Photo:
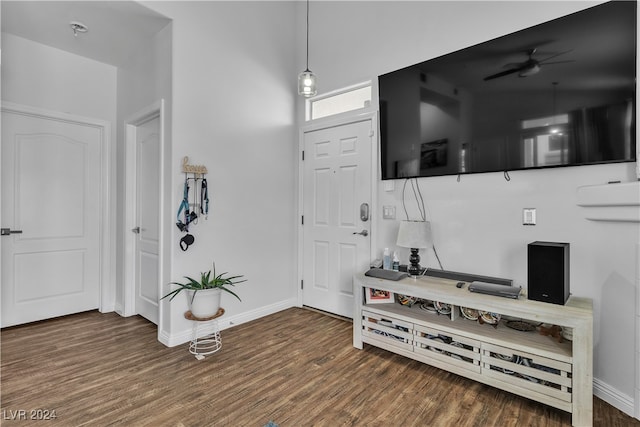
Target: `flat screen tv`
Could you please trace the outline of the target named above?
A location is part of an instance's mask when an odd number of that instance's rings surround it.
[[[636,97],[636,1],[616,1],[606,3],[511,34],[379,76],[378,81],[380,110],[381,162],[382,179],[420,177],[635,161],[636,157],[635,107]]]

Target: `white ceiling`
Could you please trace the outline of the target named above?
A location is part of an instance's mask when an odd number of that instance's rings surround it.
[[[1,12],[1,31],[115,66],[121,66],[139,49],[143,46],[159,31],[169,23],[169,19],[133,1],[12,1],[2,0],[0,4]],[[70,25],[70,21],[80,21],[90,29],[87,33],[79,34],[75,38]]]

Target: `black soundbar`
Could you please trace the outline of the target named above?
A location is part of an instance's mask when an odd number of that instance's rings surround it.
[[[512,286],[514,281],[510,279],[498,278],[494,277],[477,275],[465,273],[427,268],[425,275],[426,276],[448,279],[460,281],[471,282],[477,281],[497,284],[507,286]]]

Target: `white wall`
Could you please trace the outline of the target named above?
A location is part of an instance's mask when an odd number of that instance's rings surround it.
[[[640,233],[638,223],[601,223],[585,219],[583,208],[576,206],[577,188],[584,185],[603,184],[613,180],[630,181],[635,179],[634,163],[513,172],[509,183],[501,173],[465,175],[458,184],[455,176],[423,179],[419,181],[432,225],[436,247],[445,269],[510,278],[519,286],[526,287],[526,244],[536,240],[571,242],[571,293],[594,299],[594,374],[600,395],[625,411],[632,412],[634,391],[635,351],[636,246]],[[397,69],[592,6],[599,2],[539,2],[517,1],[509,2],[445,1],[395,2],[311,2],[310,68],[317,74],[320,94],[369,79],[375,80],[377,75]],[[381,216],[383,204],[396,206],[397,220],[380,220],[374,243],[380,251],[385,247],[394,247],[399,220],[404,219],[402,204],[402,181],[396,181],[395,191],[385,192],[379,181],[377,214]],[[537,207],[538,225],[531,227],[522,226],[522,209],[526,207]],[[412,219],[418,219],[418,213],[410,186],[405,200]],[[423,266],[439,267],[431,250],[423,253]],[[407,263],[408,252],[400,249],[401,260]],[[304,117],[300,107],[297,118]]]
[[[113,125],[116,119],[116,93],[117,71],[116,67],[73,54],[3,32],[2,37],[2,100],[60,112],[109,121]]]
[[[210,268],[213,260],[221,271],[244,275],[248,281],[235,287],[242,303],[225,294],[221,302],[227,313],[221,320],[222,326],[250,319],[295,304],[294,200],[296,137],[295,127],[296,77],[293,60],[295,49],[295,8],[292,2],[152,2],[143,3],[148,7],[172,19],[173,33],[173,115],[171,175],[173,196],[171,204],[175,212],[182,197],[183,176],[180,172],[182,158],[188,155],[192,164],[205,165],[208,169],[210,212],[208,220],[201,220],[192,229],[196,242],[184,253],[177,246],[182,233],[173,225],[172,248],[172,280],[179,280],[185,275],[195,275]],[[161,320],[166,343],[173,345],[190,337],[191,324],[183,318],[187,300],[178,297],[170,304],[163,300],[168,318]]]

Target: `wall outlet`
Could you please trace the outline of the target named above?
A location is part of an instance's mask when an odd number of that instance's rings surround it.
[[[523,225],[536,225],[536,209],[534,208],[524,208],[523,211]]]

